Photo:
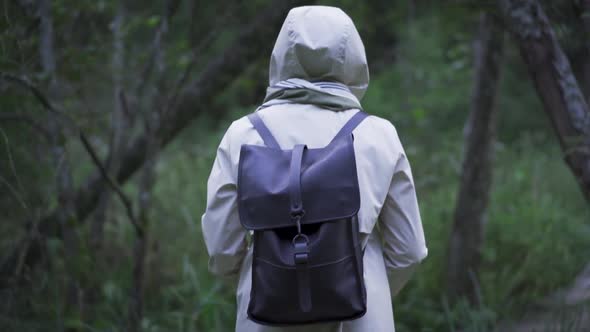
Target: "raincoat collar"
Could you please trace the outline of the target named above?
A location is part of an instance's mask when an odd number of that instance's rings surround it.
[[[312,104],[335,111],[340,111],[354,108],[363,110],[359,101],[346,85],[336,82],[310,82],[302,79],[292,78],[278,83],[268,88],[264,103],[258,108],[260,109],[275,105],[292,103],[303,104]]]

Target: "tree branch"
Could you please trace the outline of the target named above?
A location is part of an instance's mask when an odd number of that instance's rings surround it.
[[[141,78],[139,81],[139,85],[136,92],[137,95],[141,95],[146,86],[146,85],[149,80],[156,62],[159,45],[163,36],[166,32],[169,22],[174,16],[179,8],[180,0],[175,0],[169,2],[165,9],[165,15],[156,29],[152,43],[149,51],[150,53],[147,61],[143,67]]]
[[[78,131],[79,137],[84,147],[89,154],[93,162],[99,170],[99,172],[103,180],[116,192],[126,209],[127,214],[135,229],[138,235],[143,234],[143,230],[137,221],[133,212],[132,203],[115,181],[109,176],[105,166],[101,163],[100,159],[83,132],[73,119],[60,110],[55,107],[40,89],[27,80],[11,74],[4,73],[0,73],[0,77],[5,80],[15,82],[28,89],[47,110],[65,119]],[[6,119],[19,119],[35,123],[31,118],[24,115],[0,115],[0,120],[3,116]],[[124,100],[124,96],[121,96],[122,100]]]
[[[101,175],[104,180],[117,194],[125,207],[128,216],[133,225],[138,236],[143,236],[144,230],[138,222],[133,211],[133,207],[131,201],[115,181],[109,175],[105,167],[101,162],[95,151],[88,140],[84,133],[80,132],[79,135],[81,141],[86,150],[90,155],[92,160],[95,165],[99,170]]]
[[[0,78],[8,82],[12,82],[17,84],[25,88],[31,92],[37,100],[41,103],[44,108],[54,114],[67,121],[69,125],[75,128],[78,128],[78,126],[74,120],[67,114],[61,110],[57,108],[39,88],[33,84],[26,78],[22,78],[12,74],[0,72]]]
[[[4,121],[8,122],[9,121],[23,122],[25,123],[42,134],[44,138],[50,141],[52,138],[52,136],[49,129],[47,128],[38,121],[29,115],[23,114],[5,113],[1,113],[0,116],[0,122]]]

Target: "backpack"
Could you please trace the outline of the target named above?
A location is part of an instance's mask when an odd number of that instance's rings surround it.
[[[241,146],[238,170],[238,207],[240,222],[246,229],[252,231],[252,241],[253,249],[251,294],[247,312],[249,318],[257,323],[269,325],[290,325],[349,320],[361,317],[366,313],[366,292],[363,275],[362,251],[357,214],[360,208],[360,198],[352,131],[369,115],[359,110],[343,127],[328,145],[322,148],[308,149],[304,144],[296,144],[292,150],[282,150],[258,114],[254,113],[247,116],[264,141],[265,146],[245,144]]]

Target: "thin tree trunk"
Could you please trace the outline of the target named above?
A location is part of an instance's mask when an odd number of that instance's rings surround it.
[[[58,201],[57,225],[61,228],[63,234],[64,254],[68,275],[64,276],[66,285],[65,304],[65,310],[83,312],[83,294],[76,276],[72,269],[72,259],[79,251],[79,239],[74,226],[75,222],[74,186],[70,163],[67,150],[67,138],[59,118],[54,114],[49,114],[48,122],[52,138],[51,156],[53,160],[55,172],[56,189]],[[40,0],[38,4],[40,21],[39,31],[40,37],[39,49],[43,74],[49,83],[49,95],[52,100],[59,99],[58,93],[59,85],[56,73],[57,67],[55,53],[53,20],[50,0]]]
[[[146,216],[140,216],[139,219],[144,228],[145,233],[136,237],[133,252],[132,289],[129,301],[128,316],[128,332],[136,332],[141,331],[141,324],[143,313],[145,270],[145,264],[147,251],[148,239],[147,227],[148,221]],[[146,214],[145,212],[141,212],[141,214]]]
[[[113,50],[111,64],[113,87],[113,109],[111,115],[111,135],[109,145],[109,154],[106,165],[109,174],[115,174],[118,169],[118,163],[124,142],[127,140],[127,120],[123,113],[124,113],[121,97],[123,90],[123,80],[125,65],[125,46],[124,41],[123,26],[125,19],[125,8],[123,0],[120,0],[118,5],[117,12],[112,24],[113,38]],[[111,191],[105,190],[99,199],[99,203],[92,222],[91,239],[92,246],[96,249],[100,248],[102,242],[104,230],[104,226],[109,209],[111,197]]]
[[[583,92],[586,97],[586,104],[590,103],[590,0],[580,0],[580,8],[581,10],[580,17],[582,21],[582,25],[584,30],[583,37],[584,35],[584,50],[585,48],[584,60],[582,64],[581,86],[583,87]]]
[[[73,207],[71,194],[73,185],[72,180],[69,162],[67,158],[66,141],[61,124],[54,114],[50,114],[48,120],[52,146],[50,150],[55,170],[55,179],[59,210],[57,221],[60,227],[64,229],[68,227],[67,223],[71,217],[72,207]],[[53,23],[50,0],[39,0],[39,9],[40,22],[39,30],[40,38],[39,49],[42,71],[49,83],[49,94],[52,99],[56,99],[57,82],[54,49]],[[71,241],[66,241],[66,245]]]
[[[518,45],[522,56],[535,85],[537,92],[543,103],[545,111],[549,117],[560,144],[566,162],[577,181],[586,199],[590,204],[590,112],[584,96],[579,87],[568,60],[560,46],[546,15],[537,0],[497,0],[506,24]]]
[[[38,0],[40,23],[39,30],[40,28],[40,46],[39,48],[41,61],[41,65],[43,70],[43,74],[52,79],[54,77],[56,66],[54,51],[54,45],[53,22],[51,12],[51,0]]]
[[[158,59],[157,59],[159,51],[158,47],[161,43],[162,39],[168,30],[168,22],[176,13],[180,5],[181,0],[175,0],[173,1],[166,1],[165,7],[161,22],[156,29],[153,42],[150,48],[150,53],[148,62],[142,72],[138,83],[136,87],[135,97],[142,98],[144,94],[144,90],[148,87],[148,83],[153,83],[150,79],[154,68],[158,66]],[[158,91],[157,87],[151,86],[153,91],[154,90]]]
[[[470,112],[465,128],[464,138],[465,146],[462,171],[449,248],[447,285],[448,293],[451,299],[466,298],[473,304],[479,303],[478,272],[483,244],[487,209],[492,178],[493,145],[495,136],[496,116],[496,98],[500,76],[504,34],[501,28],[489,14],[481,14],[478,34],[474,46],[475,80],[471,98]]]
[[[144,121],[147,138],[146,161],[141,173],[138,198],[139,223],[143,232],[137,234],[135,241],[133,259],[133,281],[128,312],[129,332],[141,332],[141,323],[143,316],[146,260],[149,244],[149,213],[151,209],[152,191],[155,179],[155,168],[160,147],[160,140],[155,129],[159,126],[163,116],[167,109],[163,103],[167,94],[165,80],[166,63],[165,58],[165,39],[168,29],[169,12],[179,2],[166,1],[163,15],[157,37],[154,43],[155,50],[154,59],[156,79],[156,87],[153,98],[156,109],[146,114]]]
[[[139,214],[138,220],[143,232],[137,234],[134,245],[133,254],[132,288],[131,290],[128,314],[129,332],[135,332],[141,331],[141,323],[143,316],[145,279],[146,273],[146,258],[148,254],[149,236],[149,213],[151,209],[152,190],[155,178],[154,172],[159,148],[159,143],[154,135],[150,140],[147,161],[142,170],[139,186],[138,208]]]
[[[70,166],[65,145],[66,141],[60,121],[55,114],[50,114],[49,117],[50,130],[52,139],[52,146],[51,150],[56,174],[56,190],[58,194],[58,214],[59,226],[63,228],[69,227],[65,223],[71,219],[74,208],[72,195],[73,181],[71,175]],[[56,99],[57,82],[56,73],[56,67],[54,51],[54,42],[52,17],[50,0],[39,0],[39,14],[41,23],[39,27],[40,39],[39,51],[43,73],[47,78],[49,82],[50,98]]]

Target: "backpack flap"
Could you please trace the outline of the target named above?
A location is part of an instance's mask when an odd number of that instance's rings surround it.
[[[305,149],[301,166],[301,193],[305,213],[300,221],[303,225],[349,218],[357,214],[360,208],[360,198],[352,134],[332,141],[327,147],[316,149]],[[289,185],[289,170],[293,150],[284,150],[254,145],[242,145],[240,156],[238,174],[238,205],[240,221],[247,230],[265,230],[296,226],[291,217]]]

